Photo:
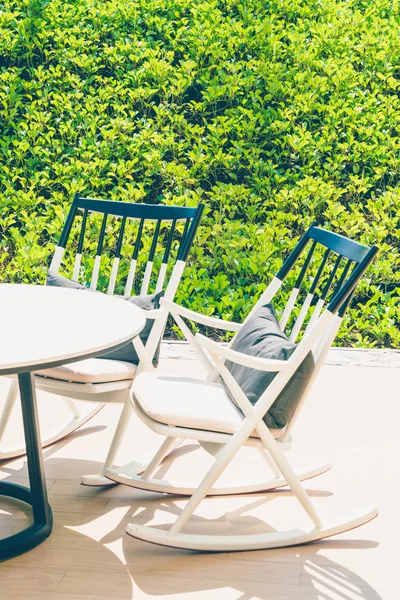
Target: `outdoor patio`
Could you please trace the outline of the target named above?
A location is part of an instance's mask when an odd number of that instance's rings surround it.
[[[400,353],[395,351],[355,352],[334,349],[330,354],[294,430],[294,444],[289,454],[295,466],[330,457],[334,467],[327,473],[305,483],[322,516],[340,514],[364,505],[378,504],[379,517],[363,527],[319,543],[277,550],[215,554],[189,552],[156,546],[130,538],[125,533],[126,525],[132,521],[156,525],[172,523],[186,499],[141,492],[121,485],[104,489],[80,486],[81,475],[99,472],[122,407],[108,405],[76,433],[44,451],[46,476],[55,523],[52,535],[37,548],[21,556],[0,564],[0,598],[4,600],[50,600],[92,600],[99,598],[141,599],[154,598],[200,600],[268,600],[399,600],[399,575],[398,544],[400,529],[396,489],[400,451],[399,423]],[[272,530],[279,527],[307,525],[307,518],[289,492],[283,490],[276,493],[260,493],[246,496],[210,498],[202,503],[185,529],[227,533],[233,523],[239,533]],[[193,376],[201,372],[201,366],[179,345],[164,344],[160,370]],[[0,507],[0,537],[12,534],[25,526],[30,516],[21,509],[22,505],[3,498]],[[171,477],[192,479],[187,454],[195,452],[198,462],[206,467],[213,458],[189,442],[174,451],[180,458],[171,470]],[[142,445],[157,437],[135,418],[120,457],[132,461]],[[265,465],[252,449],[245,448],[223,476],[233,473],[244,481]],[[0,479],[28,484],[25,457],[0,465]],[[39,391],[41,416],[52,421],[63,418],[62,403]],[[6,391],[7,379],[0,381],[1,396]],[[169,470],[166,459],[159,470],[165,475]],[[16,422],[6,435],[15,435]]]

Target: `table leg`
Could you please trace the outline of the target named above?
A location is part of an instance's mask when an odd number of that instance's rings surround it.
[[[0,495],[11,497],[32,505],[34,522],[31,526],[16,534],[0,540],[0,561],[20,554],[31,549],[40,543],[50,535],[52,528],[52,515],[51,508],[48,503],[42,453],[35,391],[34,376],[30,373],[18,374],[25,437],[30,486],[30,490],[23,486],[0,481]]]

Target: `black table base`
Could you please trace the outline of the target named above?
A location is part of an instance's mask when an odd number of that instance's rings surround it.
[[[33,548],[49,536],[52,530],[52,515],[51,508],[48,502],[42,455],[36,400],[34,377],[31,373],[22,373],[18,375],[23,419],[29,477],[30,489],[19,485],[0,481],[0,495],[20,500],[31,505],[33,512],[33,524],[16,534],[0,540],[0,560],[5,560],[21,554]]]

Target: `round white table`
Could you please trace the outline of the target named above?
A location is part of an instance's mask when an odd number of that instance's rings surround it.
[[[18,374],[23,420],[30,488],[0,481],[0,495],[17,499],[32,505],[34,523],[19,533],[0,540],[0,561],[20,554],[36,546],[51,534],[52,526],[52,515],[47,496],[40,438],[33,371],[56,366],[100,355],[110,349],[122,346],[134,338],[143,329],[146,320],[143,311],[129,302],[108,295],[56,287],[0,284],[0,295],[1,332],[0,337],[0,375]]]

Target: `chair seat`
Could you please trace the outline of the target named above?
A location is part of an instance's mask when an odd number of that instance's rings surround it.
[[[79,383],[105,383],[133,379],[137,370],[137,366],[129,362],[116,360],[91,358],[69,364],[38,371],[34,374],[38,375],[70,382]]]
[[[139,374],[133,384],[133,390],[138,403],[142,409],[150,418],[163,424],[233,434],[238,428],[244,419],[244,415],[233,403],[226,392],[222,384],[185,377],[177,377],[164,375],[151,372]],[[283,435],[285,429],[270,429],[276,439]],[[251,437],[259,437],[255,430]]]

